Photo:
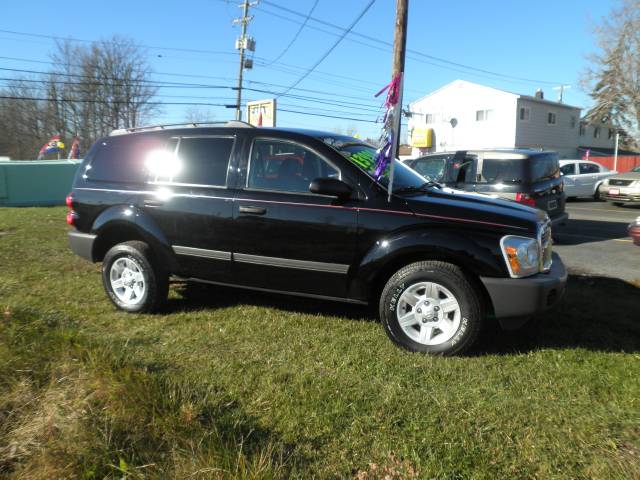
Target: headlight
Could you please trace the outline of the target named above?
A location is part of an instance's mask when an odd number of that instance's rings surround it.
[[[501,239],[501,248],[511,277],[518,278],[529,276],[539,273],[540,265],[540,253],[538,243],[536,239],[516,236],[506,236]]]
[[[609,180],[607,177],[602,183],[603,185],[608,186],[609,184]]]

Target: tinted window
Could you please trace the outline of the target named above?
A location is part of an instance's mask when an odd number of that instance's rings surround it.
[[[553,178],[558,177],[560,172],[559,169],[559,163],[555,155],[537,155],[529,160],[531,163],[531,182],[536,182]]]
[[[569,164],[565,164],[564,166],[560,167],[560,170],[563,175],[574,175],[575,173],[575,164],[571,163]]]
[[[597,165],[596,165],[589,163],[581,163],[580,162],[579,167],[580,174],[590,174],[599,173],[600,171]]]
[[[109,137],[100,141],[93,158],[86,172],[88,180],[124,183],[140,183],[146,180],[145,160],[148,152],[163,148],[167,144],[167,139],[154,135],[127,135],[118,137]]]
[[[536,182],[552,178],[559,176],[559,166],[557,158],[553,155],[537,155],[529,158],[515,159],[498,159],[484,158],[482,168],[481,183],[499,183],[503,182],[510,183]]]
[[[289,192],[309,193],[309,185],[313,179],[323,177],[340,178],[340,172],[312,151],[296,143],[274,140],[258,139],[254,142],[251,152],[251,157],[249,170],[248,187],[260,189]]]
[[[225,186],[226,182],[229,161],[234,142],[234,138],[206,137],[198,138],[181,138],[178,149],[177,155],[180,167],[172,178],[173,182],[178,183],[204,185]]]
[[[494,159],[486,158],[483,160],[481,178],[480,183],[499,183],[503,182],[512,183],[519,183],[524,181],[525,175],[525,159]]]
[[[410,164],[412,168],[429,180],[438,181],[442,180],[444,176],[447,161],[447,157],[424,157],[416,160]]]

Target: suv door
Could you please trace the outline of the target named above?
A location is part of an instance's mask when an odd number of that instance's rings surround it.
[[[140,206],[152,218],[165,234],[178,259],[181,275],[220,281],[228,281],[233,240],[230,236],[233,213],[233,199],[227,186],[233,181],[229,173],[237,137],[233,135],[221,134],[217,135],[184,135],[171,138],[169,142],[170,151],[155,152],[148,163],[149,176],[148,188]]]
[[[243,188],[239,190],[234,205],[234,275],[242,285],[261,288],[314,294],[333,297],[345,297],[347,293],[347,273],[355,258],[357,231],[356,200],[339,201],[335,198],[311,193],[308,186],[314,178],[323,177],[343,178],[339,167],[310,146],[299,142],[267,137],[255,137],[244,156],[248,161]]]

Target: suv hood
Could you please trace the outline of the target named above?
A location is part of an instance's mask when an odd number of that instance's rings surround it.
[[[424,194],[404,197],[410,209],[417,215],[429,218],[448,220],[480,226],[490,229],[501,228],[514,234],[535,236],[537,232],[537,224],[548,218],[546,212],[511,201],[501,199],[491,196],[482,194],[465,192],[448,188],[433,188]]]

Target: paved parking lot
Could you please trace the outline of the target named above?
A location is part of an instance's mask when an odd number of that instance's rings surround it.
[[[627,225],[640,214],[640,206],[632,206],[618,207],[608,203],[585,200],[574,200],[566,204],[570,219],[567,225],[557,229],[557,241],[555,249],[561,256],[565,264],[573,271],[618,278],[626,280],[640,280],[640,247],[633,244],[626,231]]]

